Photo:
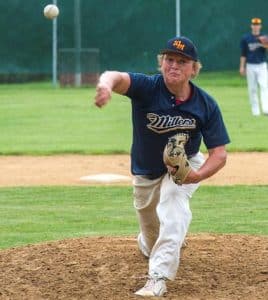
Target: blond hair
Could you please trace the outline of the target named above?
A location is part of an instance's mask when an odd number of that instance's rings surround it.
[[[200,71],[202,67],[202,65],[200,61],[194,61],[193,64],[194,73],[193,73],[191,78],[193,79],[197,77],[200,72]],[[165,54],[158,54],[157,56],[158,66],[158,70],[161,71],[161,67],[163,59]]]

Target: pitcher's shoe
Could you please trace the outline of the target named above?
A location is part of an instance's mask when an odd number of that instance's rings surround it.
[[[149,258],[150,254],[148,250],[144,244],[142,239],[142,235],[140,232],[137,238],[138,246],[143,255],[147,258]]]
[[[167,291],[166,284],[166,279],[162,277],[154,276],[150,276],[144,287],[135,292],[135,295],[144,296],[153,296],[160,297],[164,295]]]

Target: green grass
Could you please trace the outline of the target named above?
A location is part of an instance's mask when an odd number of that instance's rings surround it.
[[[59,153],[70,153],[93,154],[129,153],[132,139],[131,110],[129,100],[125,97],[114,94],[111,103],[102,109],[94,107],[94,88],[53,88],[51,83],[31,83],[25,84],[0,85],[0,133],[0,155],[17,154],[49,155]],[[268,117],[263,116],[256,118],[251,115],[245,78],[241,78],[237,72],[202,73],[195,81],[198,85],[208,91],[219,102],[232,142],[228,147],[228,151],[268,151],[268,140],[267,135]]]
[[[132,235],[138,233],[138,227],[132,197],[132,188],[128,187],[40,187],[30,188],[0,188],[0,248],[5,248],[66,238],[99,235]],[[215,233],[233,233],[267,235],[268,231],[267,213],[268,205],[267,200],[268,186],[209,187],[204,185],[197,192],[191,200],[193,219],[190,229],[192,233],[206,232]]]
[[[95,92],[94,88],[53,88],[50,83],[28,83],[24,84],[0,85],[0,155],[25,155],[48,155],[66,153],[95,154],[129,153],[132,135],[131,120],[131,107],[127,98],[114,94],[111,103],[102,109],[98,109],[93,105]],[[122,235],[137,234],[138,226],[132,202],[132,188],[128,187],[37,187],[17,188],[0,188],[0,249],[22,245],[66,238],[99,235]],[[268,186],[251,186],[211,187],[203,186],[197,191],[191,202],[193,218],[189,232],[232,233],[268,235],[267,210]],[[222,73],[203,73],[194,81],[201,87],[208,91],[219,102],[232,142],[228,147],[229,151],[268,151],[268,140],[267,136],[268,118],[263,116],[256,118],[251,116],[245,79],[240,77],[237,72],[226,72]]]
[[[0,128],[1,132],[0,139],[0,154],[45,154],[68,153],[94,153],[98,154],[107,153],[129,153],[131,135],[130,108],[128,101],[113,101],[113,104],[101,111],[93,105],[94,89],[58,88],[54,89],[47,84],[26,84],[22,87],[16,85],[0,86],[0,100],[1,104],[0,109]]]

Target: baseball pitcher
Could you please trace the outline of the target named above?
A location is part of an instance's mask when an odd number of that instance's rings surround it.
[[[219,107],[214,99],[190,80],[198,75],[201,66],[196,47],[191,40],[185,37],[176,37],[169,40],[158,56],[161,74],[151,75],[129,72],[107,71],[102,74],[96,88],[95,104],[99,107],[105,106],[111,98],[113,91],[129,98],[132,108],[133,140],[131,151],[131,170],[134,177],[134,206],[136,210],[140,227],[140,232],[137,238],[138,246],[142,254],[148,258],[148,280],[144,286],[139,287],[135,294],[142,296],[163,296],[167,291],[166,280],[174,280],[179,266],[180,252],[191,221],[190,199],[199,186],[200,182],[216,173],[225,165],[227,156],[225,145],[229,143],[229,139]],[[200,150],[202,139],[208,150],[208,156],[206,160]]]

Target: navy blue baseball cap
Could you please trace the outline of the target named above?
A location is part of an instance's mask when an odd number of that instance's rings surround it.
[[[193,42],[189,39],[183,36],[180,37],[176,37],[169,40],[168,41],[166,46],[167,47],[160,51],[161,54],[166,54],[170,53],[179,54],[184,56],[192,60],[197,61],[198,61],[198,56],[197,49]]]

